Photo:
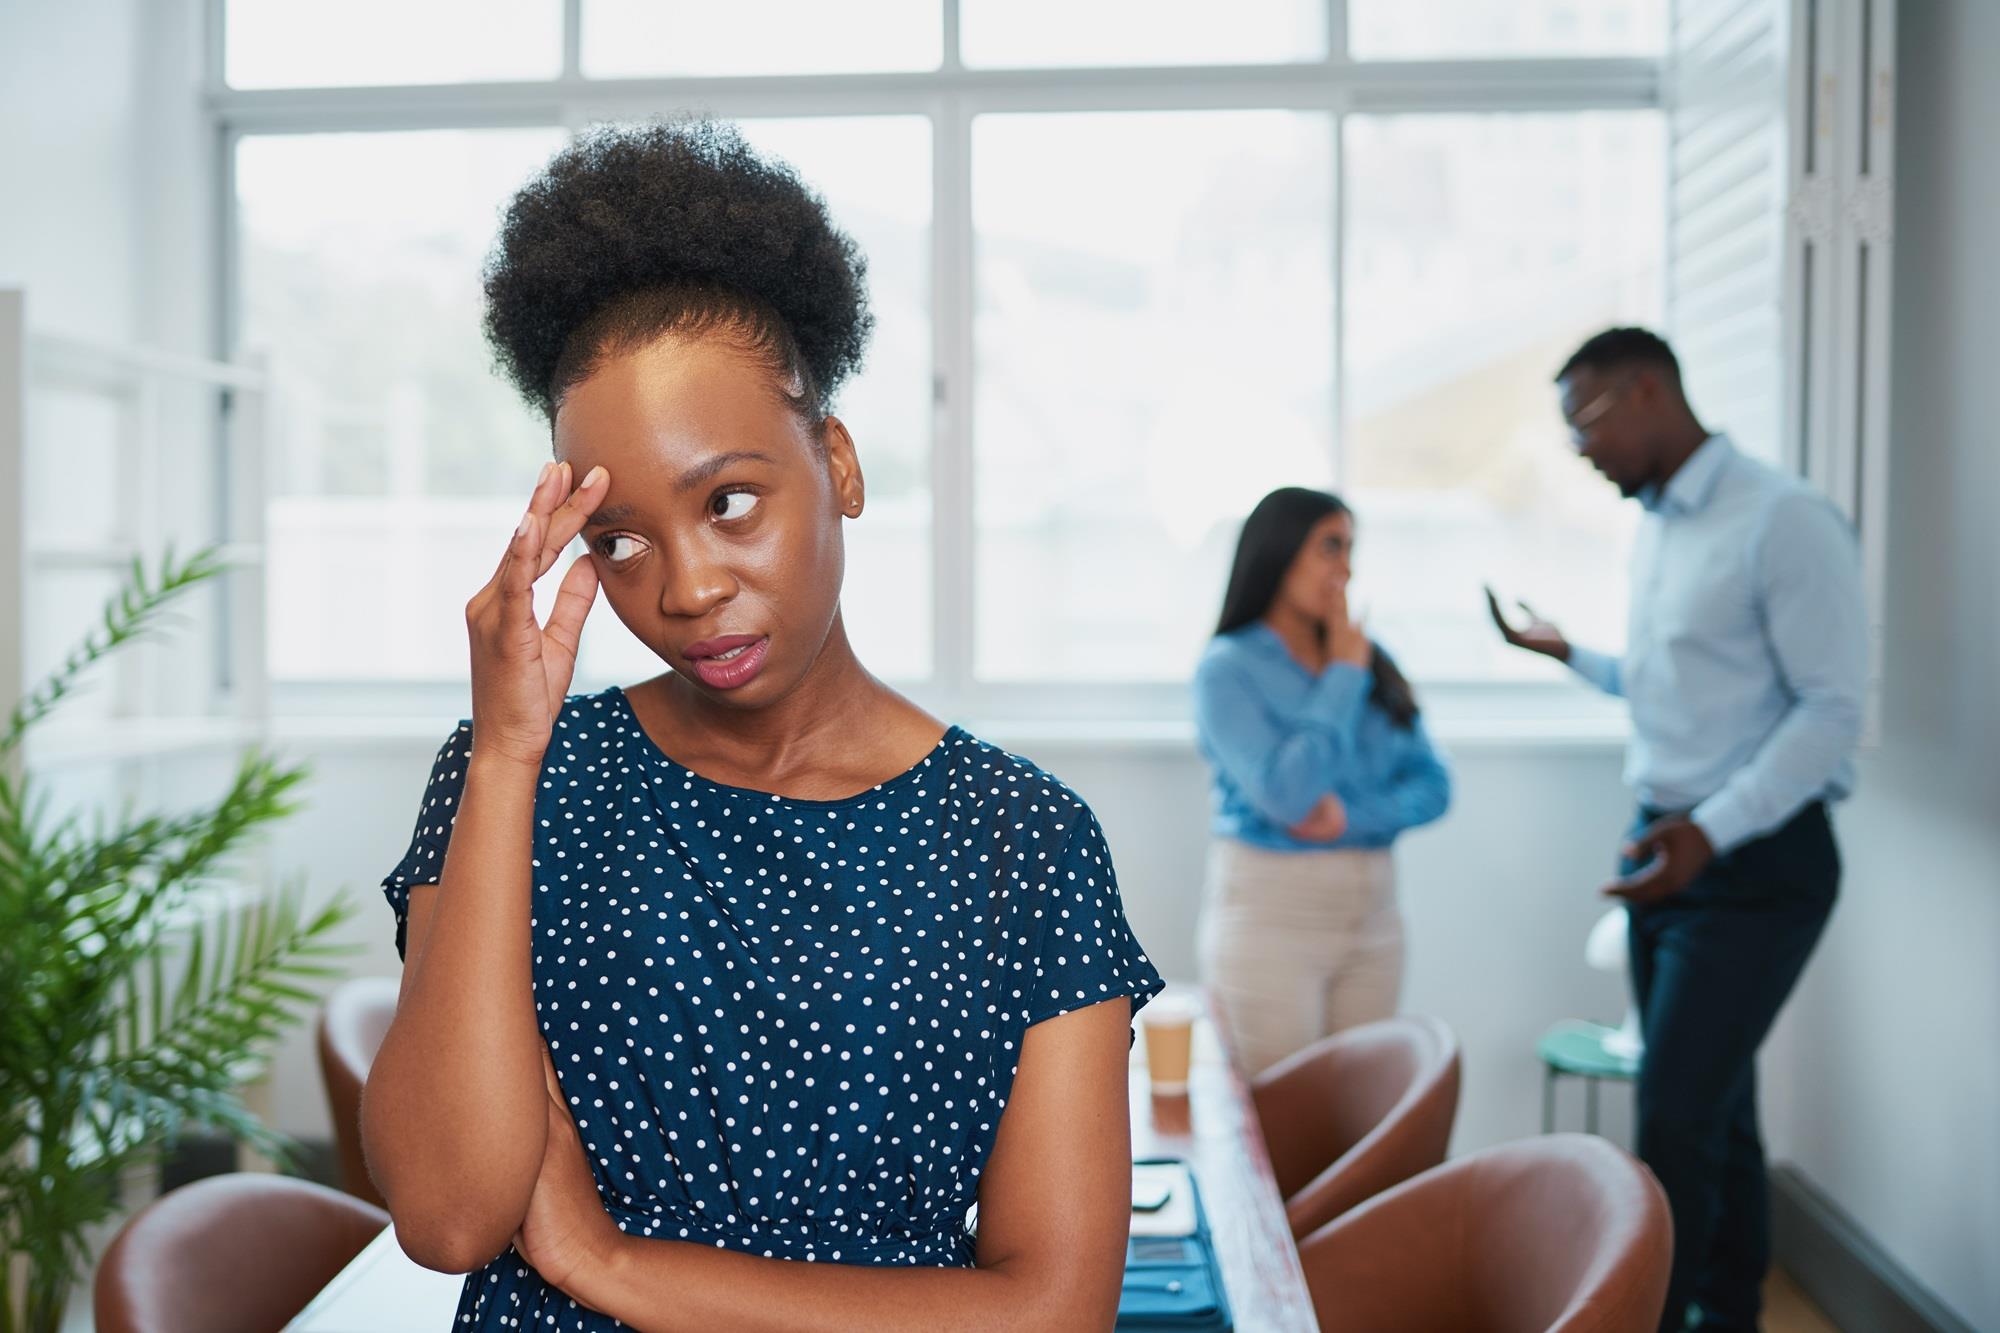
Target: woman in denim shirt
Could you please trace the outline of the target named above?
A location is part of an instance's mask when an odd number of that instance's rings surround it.
[[[1370,641],[1347,607],[1356,524],[1351,510],[1332,494],[1284,487],[1263,498],[1243,526],[1217,630],[1195,674],[1195,704],[1199,743],[1213,770],[1213,834],[1199,939],[1200,968],[1242,1066],[1254,1074],[1331,1032],[1393,1015],[1397,1007],[1405,950],[1390,847],[1401,832],[1439,819],[1450,802],[1450,776],[1426,733],[1412,689],[1387,653]]]

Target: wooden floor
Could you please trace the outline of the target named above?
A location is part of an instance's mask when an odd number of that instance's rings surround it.
[[[1774,1269],[1765,1286],[1765,1305],[1763,1324],[1766,1333],[1840,1333],[1838,1327],[1828,1319],[1792,1281],[1783,1271]]]

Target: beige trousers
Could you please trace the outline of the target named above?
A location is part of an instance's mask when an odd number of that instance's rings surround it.
[[[1403,921],[1396,902],[1393,861],[1388,850],[1269,851],[1222,838],[1211,844],[1198,938],[1198,965],[1234,1059],[1246,1075],[1254,1075],[1327,1034],[1392,1016],[1397,1011],[1404,961]]]

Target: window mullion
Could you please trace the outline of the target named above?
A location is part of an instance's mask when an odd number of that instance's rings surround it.
[[[938,0],[942,7],[942,44],[940,70],[947,73],[963,70],[961,34],[961,0]]]
[[[933,118],[933,425],[931,451],[933,676],[945,697],[956,702],[967,698],[973,674],[975,518],[973,500],[972,412],[973,338],[971,174],[970,167],[971,115],[965,99],[949,95],[939,99]]]
[[[1344,341],[1345,313],[1345,280],[1344,261],[1348,186],[1345,174],[1344,134],[1345,110],[1337,107],[1331,114],[1332,125],[1330,138],[1332,195],[1329,224],[1332,255],[1330,276],[1333,298],[1331,303],[1330,428],[1329,446],[1332,483],[1336,490],[1347,491]]]
[[[567,83],[580,79],[581,19],[582,0],[563,0],[562,27],[562,60],[560,78],[562,82]]]

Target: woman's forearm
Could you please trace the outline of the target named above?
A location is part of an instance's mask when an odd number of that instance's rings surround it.
[[[428,928],[411,945],[398,1012],[369,1073],[362,1127],[370,1167],[390,1206],[404,1248],[421,1262],[446,1270],[469,1271],[505,1248],[526,1211],[542,1158],[546,1135],[546,1096],[532,995],[530,909],[533,808],[538,772],[525,764],[482,755],[474,745]]]
[[[1115,1317],[1115,1301],[1105,1310],[1094,1292],[1062,1292],[1051,1282],[1038,1282],[1001,1264],[985,1268],[887,1267],[774,1259],[685,1242],[621,1236],[596,1262],[580,1266],[565,1288],[574,1298],[645,1333],[701,1333],[721,1327],[748,1333],[793,1333],[864,1329],[872,1333],[938,1333],[957,1329],[989,1331],[1109,1328]]]

